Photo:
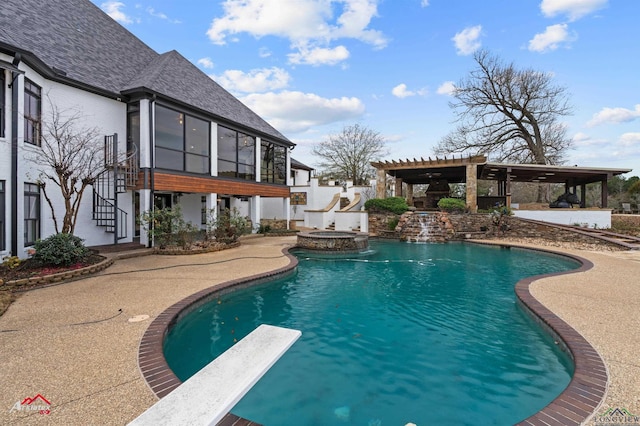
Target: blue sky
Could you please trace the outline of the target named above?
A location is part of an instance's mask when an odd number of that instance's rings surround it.
[[[474,69],[473,52],[482,48],[519,67],[552,73],[554,82],[567,88],[575,112],[564,120],[576,147],[567,154],[567,165],[634,169],[627,177],[640,174],[640,47],[636,22],[640,14],[640,0],[625,0],[277,0],[175,1],[127,0],[93,2],[159,53],[177,50],[297,144],[292,157],[313,167],[317,163],[310,152],[312,146],[355,122],[380,133],[388,141],[389,155],[382,159],[427,158],[437,142],[454,128],[454,115],[448,104],[450,87]]]

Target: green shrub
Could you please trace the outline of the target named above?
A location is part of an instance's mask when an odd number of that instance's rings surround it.
[[[390,198],[378,199],[380,198],[369,199],[365,204],[365,210],[372,212],[391,212],[397,214],[401,214],[409,210],[409,206],[407,204],[405,199],[401,197],[388,197]]]
[[[177,246],[187,250],[192,245],[199,232],[199,228],[190,222],[186,222],[183,217],[180,206],[178,205],[172,208],[155,209],[150,211],[143,212],[139,220],[139,222],[152,240],[154,240],[154,244],[162,248],[169,246]]]
[[[399,222],[399,218],[392,218],[391,220],[390,218],[387,225],[389,230],[394,231],[397,226]]]
[[[51,236],[43,240],[39,240],[34,244],[35,252],[32,259],[42,265],[59,266],[70,266],[84,260],[90,252],[84,245],[82,239],[69,233],[59,233]]]
[[[453,198],[441,198],[437,204],[438,208],[444,211],[451,212],[464,212],[466,208],[465,201],[461,199]]]
[[[257,233],[261,234],[265,234],[271,232],[271,226],[267,224],[268,225],[264,225],[260,224],[258,229],[257,232]]]
[[[238,210],[234,208],[233,210],[226,209],[218,215],[215,219],[208,222],[208,228],[209,232],[212,232],[217,242],[228,243],[235,242],[240,236],[251,232],[251,228],[247,219],[241,216]]]

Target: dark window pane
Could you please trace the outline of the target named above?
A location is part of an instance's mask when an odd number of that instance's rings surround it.
[[[286,147],[276,146],[274,152],[274,183],[282,184],[286,183]]]
[[[238,167],[238,177],[247,180],[255,180],[255,170],[254,166],[248,165],[239,164]]]
[[[235,162],[231,162],[223,160],[218,160],[218,176],[227,177],[236,177],[236,168],[237,166]]]
[[[177,150],[184,150],[184,114],[174,110],[160,106],[157,106],[155,120],[156,125],[155,142],[157,147],[171,148]]]
[[[24,100],[24,141],[31,144],[40,145],[41,109],[41,91],[40,87],[25,79]]]
[[[24,188],[24,242],[25,246],[32,246],[40,237],[40,194],[38,185],[29,183],[25,183]]]
[[[155,166],[159,168],[177,170],[183,170],[184,166],[183,152],[170,150],[158,147],[156,150]]]
[[[186,151],[191,153],[209,156],[210,148],[210,140],[209,131],[210,123],[187,115],[186,120]]]
[[[220,126],[218,128],[218,159],[234,162],[238,161],[237,160],[236,148],[237,133],[236,131]]]
[[[238,163],[241,163],[249,165],[255,165],[255,139],[250,136],[242,134],[238,134]]]
[[[205,174],[209,173],[209,157],[197,155],[186,153],[186,171],[194,173]]]

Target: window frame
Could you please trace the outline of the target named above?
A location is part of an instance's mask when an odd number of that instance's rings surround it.
[[[40,239],[41,233],[41,194],[40,187],[37,183],[24,182],[24,209],[23,213],[24,227],[24,246],[27,247],[33,246],[38,239]],[[32,218],[30,205],[33,205],[35,209],[35,213]],[[29,231],[32,231],[33,235],[32,242],[29,238]]]
[[[157,118],[154,128],[154,146],[155,166],[162,169],[172,170],[201,175],[210,175],[211,171],[211,122],[205,119],[168,106],[163,104],[156,104],[156,118],[158,115],[158,109],[163,109],[171,113],[175,113],[179,121],[179,125],[181,130],[181,149],[176,146],[167,146],[159,145],[158,131]],[[187,123],[193,120],[197,124],[202,124],[202,130],[206,130],[206,134],[203,139],[204,143],[202,147],[206,148],[206,154],[199,153],[189,149],[188,146],[189,140],[187,128]],[[180,167],[175,167],[173,161],[165,162],[162,166],[158,166],[158,154],[175,157],[175,163]],[[201,160],[205,166],[203,170],[199,171],[195,171],[188,166],[194,164],[193,160]]]
[[[257,137],[226,126],[218,125],[218,156],[217,160],[218,168],[218,176],[234,178],[249,181],[256,181],[256,161],[255,157],[256,153]],[[224,139],[226,141],[233,140],[233,150],[221,150],[221,143]],[[233,151],[235,159],[231,160],[225,156],[221,156],[220,152]],[[242,155],[242,151],[243,147],[247,147],[249,151],[247,155]],[[233,132],[234,138],[228,138],[229,132]],[[227,165],[227,167],[220,167],[223,165]],[[230,169],[225,172],[224,169]]]
[[[26,78],[24,80],[24,105],[23,109],[24,123],[24,142],[37,146],[41,146],[42,128],[41,115],[42,117],[42,88],[30,80]],[[31,116],[31,106],[34,101],[37,116]],[[29,132],[30,127],[32,131]]]
[[[285,185],[287,184],[286,168],[286,161],[287,149],[286,147],[264,139],[261,143],[261,181],[269,183]]]

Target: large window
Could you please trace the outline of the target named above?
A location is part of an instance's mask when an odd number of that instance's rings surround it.
[[[24,188],[24,246],[32,246],[40,237],[40,190],[38,184],[29,183],[25,183]]]
[[[157,105],[155,119],[156,126],[155,139],[155,167],[160,168],[183,171],[207,175],[210,171],[210,123],[175,110]]]
[[[234,130],[219,126],[218,129],[218,176],[231,177],[255,181],[255,138]]]
[[[261,145],[261,181],[265,182],[281,184],[286,184],[286,147],[269,142],[264,141]]]
[[[5,70],[0,67],[0,137],[5,137],[5,116],[6,112],[5,107],[5,83],[6,85],[5,76]]]
[[[5,202],[5,196],[6,192],[5,189],[6,181],[0,181],[0,251],[5,250],[6,248],[6,234],[5,219],[6,215]]]
[[[41,142],[41,88],[29,80],[25,78],[24,99],[24,123],[25,127],[24,132],[24,140],[25,142],[39,146]]]

